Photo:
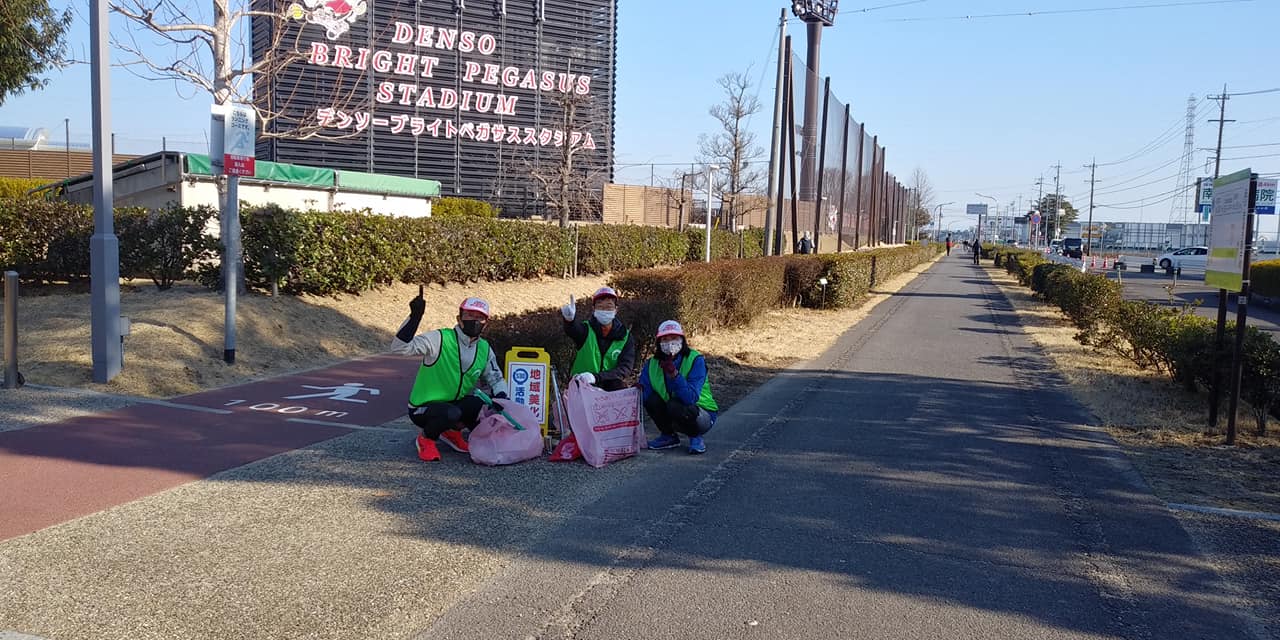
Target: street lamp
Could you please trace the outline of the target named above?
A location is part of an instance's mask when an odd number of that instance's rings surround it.
[[[954,201],[935,205],[935,219],[936,239],[940,240],[942,227],[941,226],[942,217],[940,209],[944,206],[954,204]]]
[[[706,169],[707,181],[706,215],[705,246],[705,262],[711,262],[711,224],[712,219],[711,215],[712,195],[713,188],[712,181],[712,174],[720,168],[718,165],[708,165]]]
[[[999,228],[998,202],[996,198],[978,193],[975,193],[976,196],[992,200],[994,206],[997,210],[997,225],[995,235],[995,240],[998,244],[1000,235]],[[979,231],[981,231],[981,216],[979,216]]]

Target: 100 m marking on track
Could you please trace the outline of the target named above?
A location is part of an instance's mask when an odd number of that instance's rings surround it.
[[[304,406],[292,405],[287,406],[272,402],[260,402],[246,407],[250,410],[277,413],[287,415],[311,415],[319,417],[340,418],[347,416],[349,412],[328,410],[319,410]],[[241,405],[247,401],[244,400],[233,400],[225,402],[223,406],[232,406]]]

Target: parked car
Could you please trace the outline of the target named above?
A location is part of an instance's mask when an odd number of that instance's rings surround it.
[[[1154,263],[1162,269],[1200,268],[1204,268],[1207,262],[1208,248],[1204,246],[1200,246],[1174,250],[1160,255],[1154,259]]]
[[[1072,258],[1083,258],[1083,240],[1080,238],[1067,238],[1062,241],[1062,254],[1067,257]]]
[[[1062,239],[1052,239],[1049,244],[1050,252],[1054,254],[1061,254]]]

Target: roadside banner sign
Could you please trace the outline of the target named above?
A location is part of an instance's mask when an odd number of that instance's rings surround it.
[[[1255,213],[1259,215],[1276,215],[1276,210],[1277,189],[1278,181],[1275,179],[1258,179],[1257,183],[1255,199]]]
[[[1212,217],[1209,233],[1209,253],[1206,266],[1205,283],[1232,292],[1241,292],[1245,253],[1247,220],[1252,207],[1249,197],[1254,178],[1249,168],[1214,180],[1213,190]]]

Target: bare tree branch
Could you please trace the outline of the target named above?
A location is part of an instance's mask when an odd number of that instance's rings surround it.
[[[747,120],[762,108],[753,91],[748,71],[743,73],[730,72],[718,79],[717,83],[723,91],[724,101],[709,108],[709,114],[720,123],[720,131],[710,135],[702,135],[699,140],[702,162],[721,166],[719,178],[713,188],[722,202],[726,213],[724,220],[736,220],[764,207],[763,200],[746,196],[763,192],[765,173],[757,161],[763,157],[763,150],[755,144],[755,134],[747,129]]]
[[[560,109],[560,134],[562,138],[554,161],[545,164],[527,159],[522,162],[524,172],[538,184],[538,194],[543,203],[558,215],[562,227],[566,227],[575,211],[581,219],[589,215],[593,219],[599,219],[600,200],[603,189],[603,171],[593,167],[575,164],[582,151],[587,150],[585,136],[575,140],[575,134],[593,128],[597,121],[589,96],[564,92],[553,99]]]

